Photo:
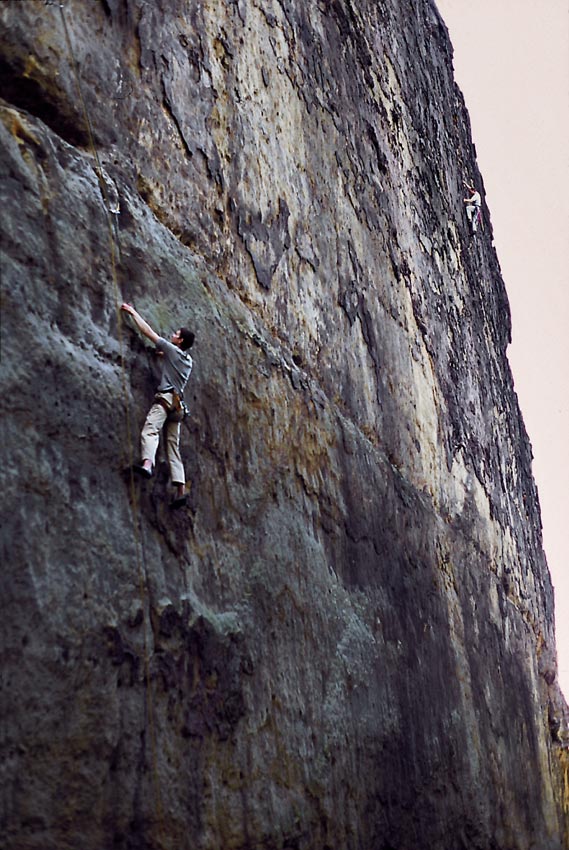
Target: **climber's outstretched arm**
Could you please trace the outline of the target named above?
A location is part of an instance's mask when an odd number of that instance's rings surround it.
[[[155,344],[160,337],[142,317],[138,313],[130,304],[124,303],[121,306],[121,310],[131,315],[139,330],[149,339]]]

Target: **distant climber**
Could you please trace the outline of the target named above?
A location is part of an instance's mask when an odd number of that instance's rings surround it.
[[[463,199],[466,204],[466,212],[470,225],[472,234],[476,233],[479,224],[481,220],[481,194],[476,190],[474,185],[464,182],[465,186],[471,194],[471,197]]]
[[[141,454],[142,462],[133,467],[136,472],[147,479],[153,476],[155,458],[161,431],[165,427],[167,456],[173,485],[176,489],[175,497],[169,505],[173,508],[178,508],[186,504],[187,496],[185,489],[185,473],[179,449],[180,431],[181,422],[184,416],[183,392],[192,371],[193,361],[188,351],[194,343],[194,333],[188,329],[183,327],[173,333],[170,341],[160,337],[130,304],[123,303],[120,309],[131,315],[139,330],[156,345],[159,353],[163,356],[162,373],[159,386],[141,432]]]

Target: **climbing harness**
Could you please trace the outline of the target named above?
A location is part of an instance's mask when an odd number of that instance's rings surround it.
[[[139,590],[143,614],[143,632],[144,678],[146,701],[146,708],[150,740],[154,797],[158,822],[163,824],[161,789],[158,775],[157,758],[156,725],[154,714],[147,633],[147,626],[150,622],[149,609],[147,570],[145,562],[140,511],[137,498],[133,467],[134,452],[132,444],[130,414],[128,399],[126,366],[124,353],[123,324],[120,303],[117,270],[117,256],[119,249],[117,216],[119,212],[118,192],[103,169],[94,139],[92,124],[84,96],[78,67],[64,11],[64,4],[59,2],[59,9],[72,68],[87,129],[90,147],[95,163],[95,171],[101,193],[109,231],[109,241],[110,259],[117,319],[123,394],[125,410],[128,454],[128,467],[130,471],[130,486],[134,542],[139,582]],[[111,186],[115,188],[116,198],[111,190]]]
[[[169,391],[155,393],[154,402],[161,405],[167,411],[167,421],[174,422],[181,422],[189,415],[190,411],[183,399],[175,390],[167,390]],[[172,396],[171,400],[168,396]]]

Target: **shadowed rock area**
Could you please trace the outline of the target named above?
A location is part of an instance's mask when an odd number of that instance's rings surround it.
[[[553,593],[543,549],[538,497],[531,470],[531,453],[506,356],[511,320],[486,206],[483,230],[471,236],[464,213],[464,179],[482,187],[464,101],[453,80],[452,50],[445,26],[432,0],[225,0],[69,0],[65,4],[7,0],[0,4],[0,152],[3,565],[1,573],[2,625],[1,846],[7,850],[488,850],[563,850],[569,835],[567,707],[557,685]],[[127,468],[138,456],[138,433],[156,386],[158,367],[153,352],[117,309],[128,300],[163,335],[186,323],[197,333],[182,444],[191,490],[188,510],[169,511],[170,482],[162,453],[152,481],[133,480]]]

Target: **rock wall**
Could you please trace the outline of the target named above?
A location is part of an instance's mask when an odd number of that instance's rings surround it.
[[[299,850],[562,850],[568,839],[567,709],[557,686],[552,588],[542,547],[538,498],[531,471],[531,454],[506,357],[511,318],[485,206],[483,231],[471,238],[464,218],[462,181],[472,176],[482,188],[465,105],[452,77],[452,52],[446,29],[432,0],[225,0],[69,0],[64,4],[9,0],[0,4],[2,295],[1,338],[3,481],[1,828],[5,850],[292,848]],[[193,412],[181,440],[191,487],[189,511],[169,511],[167,466],[162,455],[152,482],[134,481],[127,468],[138,455],[138,433],[157,381],[154,355],[116,309],[129,299],[161,334],[187,323],[196,330],[195,365],[187,397]]]

